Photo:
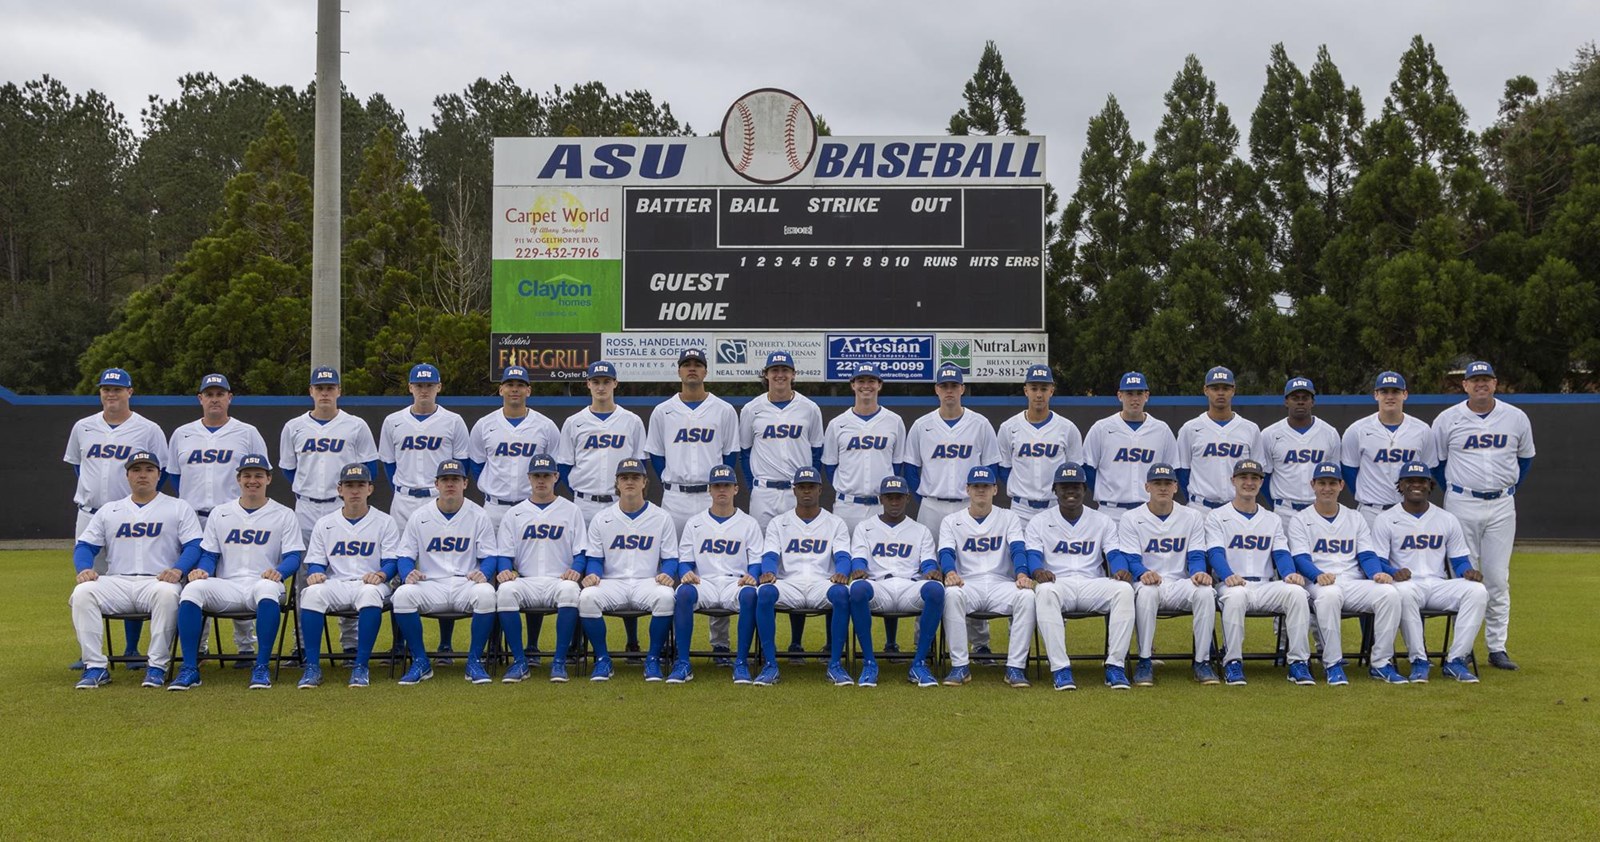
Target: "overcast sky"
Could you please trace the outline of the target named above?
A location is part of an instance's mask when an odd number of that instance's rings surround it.
[[[1600,9],[1593,0],[1512,3],[1496,0],[1349,2],[1118,2],[1095,4],[985,0],[912,2],[729,0],[720,3],[659,0],[501,3],[427,0],[343,0],[343,80],[357,97],[383,92],[416,128],[431,123],[433,97],[506,72],[534,91],[596,79],[614,91],[645,88],[703,135],[715,129],[732,100],[749,89],[775,85],[799,95],[841,135],[942,134],[988,38],[996,41],[1028,105],[1028,129],[1049,138],[1049,176],[1070,191],[1088,118],[1114,93],[1128,114],[1136,137],[1148,143],[1163,110],[1162,96],[1188,53],[1197,54],[1244,136],[1263,82],[1269,47],[1280,40],[1304,72],[1326,42],[1346,81],[1361,88],[1370,117],[1377,111],[1410,37],[1418,32],[1432,43],[1476,130],[1492,122],[1505,79],[1524,73],[1543,82],[1583,44],[1600,37]],[[149,94],[172,98],[183,73],[208,70],[224,80],[248,74],[270,83],[302,87],[314,77],[316,0],[225,2],[190,0],[0,0],[0,80],[20,83],[50,73],[76,91],[94,88],[107,93],[135,128]]]

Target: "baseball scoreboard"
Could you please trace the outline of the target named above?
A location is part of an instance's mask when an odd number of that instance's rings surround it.
[[[887,380],[930,381],[938,364],[958,364],[973,381],[1015,381],[1030,364],[1047,361],[1044,327],[1044,139],[1039,137],[817,138],[809,109],[786,92],[766,89],[745,95],[730,108],[720,138],[502,138],[495,141],[492,376],[511,363],[525,365],[541,380],[580,379],[589,360],[614,361],[623,379],[676,381],[676,357],[687,346],[707,351],[711,381],[753,378],[769,350],[790,351],[800,380],[845,380],[860,361],[877,363]]]

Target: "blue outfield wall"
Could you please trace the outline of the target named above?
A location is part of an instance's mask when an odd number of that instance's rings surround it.
[[[1501,396],[1529,414],[1538,451],[1529,481],[1518,491],[1518,539],[1587,541],[1600,540],[1600,520],[1595,516],[1592,479],[1600,474],[1600,395],[1525,394]],[[97,396],[24,396],[0,387],[0,439],[9,445],[0,451],[0,475],[4,475],[0,540],[70,538],[75,518],[72,469],[61,460],[72,422],[98,411]],[[274,450],[284,422],[309,409],[309,398],[302,396],[239,396],[233,400],[233,415],[257,426]],[[158,423],[168,433],[200,416],[195,395],[134,395],[134,409]],[[1371,395],[1330,395],[1319,398],[1317,414],[1340,430],[1376,409]],[[1115,397],[1057,397],[1054,408],[1086,431],[1094,421],[1117,410]],[[1148,411],[1176,428],[1205,409],[1203,396],[1152,397]],[[409,397],[344,397],[340,406],[366,419],[376,432],[383,417],[409,404]],[[1282,398],[1275,395],[1239,396],[1234,403],[1241,413],[1263,427],[1283,417]],[[1017,397],[970,397],[965,403],[997,423],[1022,410],[1025,400]],[[1464,397],[1459,394],[1410,395],[1407,411],[1426,421]],[[498,397],[444,397],[440,403],[461,413],[470,424],[499,405]],[[531,404],[558,423],[588,403],[585,397],[540,397]],[[883,404],[910,420],[934,409],[937,401],[929,397],[885,397]],[[672,393],[664,386],[661,396],[623,396],[618,402],[648,419],[654,407]],[[848,397],[817,397],[827,420],[852,405]],[[293,501],[281,476],[272,486],[272,496],[286,503]],[[374,496],[374,504],[387,508],[390,494],[385,487]],[[747,398],[729,398],[737,406]]]

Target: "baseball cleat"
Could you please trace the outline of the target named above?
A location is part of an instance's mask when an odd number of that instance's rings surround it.
[[[1307,663],[1303,661],[1297,661],[1289,664],[1288,669],[1288,680],[1297,685],[1315,685],[1315,680]]]
[[[249,689],[270,689],[272,685],[270,670],[265,664],[258,664],[252,670],[249,685]]]
[[[439,655],[437,661],[440,666],[451,666],[453,662],[452,654],[454,654],[454,650],[449,644],[439,646],[437,651]]]
[[[1052,676],[1053,689],[1058,691],[1073,690],[1077,689],[1070,666],[1053,671]]]
[[[476,685],[492,683],[492,679],[482,662],[475,658],[468,658],[465,667],[465,679]]]
[[[232,665],[234,669],[241,669],[239,670],[254,668],[255,652],[250,650],[240,650],[238,653],[239,660],[235,660]]]
[[[199,687],[202,683],[200,671],[197,667],[182,667],[173,682],[165,688],[170,691],[186,691],[194,687]]]
[[[1464,659],[1458,658],[1447,662],[1442,669],[1444,675],[1462,683],[1479,683],[1479,677],[1473,674]]]
[[[721,667],[733,667],[733,660],[731,656],[731,650],[726,646],[716,645],[712,647],[713,657],[712,662],[714,666]]]
[[[829,664],[827,671],[827,679],[835,686],[851,686],[855,682],[837,661]]]
[[[524,649],[525,660],[530,669],[537,668],[542,665],[541,651],[535,646],[530,646]]]
[[[901,652],[900,646],[896,643],[885,643],[881,652],[893,654]]]
[[[80,659],[69,665],[69,670],[76,671],[81,671],[87,668],[85,662]]]
[[[160,688],[166,685],[166,669],[157,667],[150,667],[146,669],[145,675],[141,683],[141,687],[152,688]]]
[[[108,668],[90,667],[84,670],[80,679],[75,685],[76,689],[94,689],[112,682]]]
[[[1109,665],[1105,667],[1105,685],[1110,688],[1116,690],[1128,690],[1131,686],[1124,668],[1119,666],[1111,666]]]
[[[433,675],[432,664],[426,657],[414,662],[397,683],[402,686],[412,686],[431,679]]]
[[[1334,664],[1325,666],[1325,680],[1328,686],[1344,686],[1349,684],[1344,668],[1345,661],[1342,660]]]
[[[550,675],[549,680],[553,683],[565,683],[569,681],[568,676],[567,665],[563,660],[553,658],[550,668]]]
[[[1004,681],[1008,686],[1016,688],[1026,688],[1031,686],[1024,669],[1007,666],[1005,672]]]
[[[1424,684],[1428,682],[1431,668],[1431,662],[1427,660],[1423,659],[1421,660],[1415,660],[1411,662],[1411,669],[1407,679],[1409,683]]]
[[[770,663],[765,665],[761,671],[751,683],[756,686],[767,686],[774,685],[779,682],[780,678],[779,669],[776,663]]]
[[[971,682],[971,676],[970,667],[966,665],[952,667],[942,683],[948,686],[959,686]]]
[[[1242,661],[1240,660],[1234,660],[1224,664],[1224,682],[1230,686],[1243,686],[1247,684]]]
[[[132,671],[137,671],[146,669],[148,665],[146,661],[137,649],[128,649],[123,653],[121,657],[135,659],[125,663],[125,669]]]
[[[323,681],[322,671],[320,667],[316,666],[307,666],[304,671],[302,676],[297,685],[298,689],[312,689],[321,685]]]
[[[1369,667],[1369,677],[1388,683],[1397,685],[1408,683],[1405,677],[1401,675],[1392,664],[1387,664],[1380,668],[1376,667]]]
[[[642,650],[640,644],[637,640],[629,640],[625,646],[625,653],[640,653]]]
[[[1499,651],[1491,651],[1489,654],[1489,661],[1491,666],[1498,669],[1513,671],[1519,669],[1518,665],[1510,659],[1507,653],[1503,650]]]
[[[613,664],[610,658],[600,658],[596,660],[590,677],[590,681],[609,681],[613,676]]]
[[[805,660],[803,656],[805,652],[803,645],[798,642],[792,642],[786,651],[797,656],[791,657],[789,660],[791,664],[804,664]]]
[[[1196,681],[1203,685],[1215,685],[1220,683],[1211,664],[1205,661],[1193,662],[1193,674]]]
[[[744,685],[752,683],[752,678],[750,672],[749,665],[747,660],[740,659],[733,662],[733,682],[737,685]]]
[[[349,679],[348,686],[352,688],[364,688],[370,686],[370,669],[366,666],[354,666],[351,671],[351,675]]]
[[[879,669],[877,662],[875,660],[866,662],[863,667],[859,678],[857,681],[857,686],[864,687],[876,687],[878,683]]]
[[[1154,686],[1153,664],[1152,660],[1148,658],[1141,658],[1137,662],[1133,678],[1133,684],[1140,686]]]
[[[648,682],[658,682],[663,680],[663,674],[659,658],[657,657],[647,657],[645,661],[644,670],[644,680]]]
[[[531,668],[528,660],[520,660],[513,663],[506,671],[502,678],[502,683],[514,684],[525,680],[531,675]]]
[[[674,667],[666,679],[666,684],[682,684],[693,680],[693,675],[691,667],[688,662],[684,661],[675,663]]]
[[[920,687],[932,687],[937,686],[938,682],[936,678],[924,663],[918,662],[911,665],[908,675],[908,681]]]

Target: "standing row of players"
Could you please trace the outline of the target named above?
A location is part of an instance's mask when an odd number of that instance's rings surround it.
[[[1445,475],[1447,506],[1464,521],[1467,540],[1490,585],[1488,640],[1493,664],[1513,668],[1503,646],[1509,609],[1508,563],[1516,516],[1511,494],[1525,475],[1534,450],[1525,414],[1494,397],[1496,381],[1488,363],[1473,363],[1464,382],[1469,400],[1441,414],[1434,428],[1404,413],[1405,382],[1392,371],[1380,375],[1374,391],[1380,411],[1352,425],[1343,438],[1311,413],[1316,393],[1310,381],[1295,377],[1284,387],[1288,417],[1264,431],[1232,412],[1233,375],[1222,368],[1206,376],[1207,411],[1173,435],[1168,425],[1143,413],[1149,387],[1141,374],[1129,373],[1119,383],[1120,412],[1095,424],[1085,439],[1071,422],[1049,411],[1054,381],[1044,366],[1028,372],[1028,408],[994,430],[982,416],[960,405],[964,390],[959,369],[941,366],[935,388],[941,406],[910,426],[876,402],[881,382],[870,365],[852,379],[856,405],[824,428],[816,405],[793,390],[793,360],[784,353],[770,355],[764,373],[768,390],[739,412],[704,389],[704,353],[691,349],[678,361],[682,390],[656,408],[648,434],[638,416],[614,403],[615,369],[602,361],[588,371],[592,405],[570,417],[560,430],[528,406],[527,372],[509,367],[500,388],[504,406],[467,430],[460,416],[437,405],[439,372],[425,363],[412,370],[413,405],[388,417],[376,444],[365,422],[338,409],[339,379],[334,369],[318,368],[311,377],[312,411],[285,426],[280,445],[280,465],[293,484],[302,539],[320,517],[337,508],[336,471],[353,457],[377,475],[381,458],[395,487],[394,513],[400,521],[437,494],[428,477],[441,455],[467,458],[493,522],[503,517],[529,487],[518,465],[535,453],[554,453],[563,480],[587,518],[615,501],[610,474],[620,459],[648,457],[664,486],[663,505],[680,529],[708,503],[707,466],[740,465],[751,488],[751,514],[763,525],[793,504],[792,471],[807,464],[821,468],[835,487],[835,512],[851,526],[881,510],[875,479],[893,473],[904,476],[919,502],[917,520],[932,529],[966,503],[961,483],[970,467],[987,464],[1006,483],[1013,510],[1025,521],[1052,504],[1048,478],[1062,461],[1081,461],[1099,510],[1116,520],[1148,498],[1142,475],[1156,461],[1171,462],[1191,506],[1203,511],[1224,505],[1231,463],[1242,457],[1260,458],[1267,475],[1264,494],[1279,508],[1311,505],[1310,468],[1337,452],[1367,520],[1399,499],[1394,483],[1400,463],[1414,458]],[[75,425],[65,458],[78,472],[79,534],[94,511],[126,489],[120,462],[135,446],[170,455],[168,477],[201,518],[233,495],[229,463],[245,452],[265,452],[257,430],[229,416],[227,378],[209,374],[199,390],[203,417],[163,441],[160,429],[128,408],[133,383],[127,373],[113,368],[101,377],[102,412]],[[713,647],[727,650],[727,624],[713,623]],[[346,649],[355,645],[352,623],[343,633]],[[976,645],[985,646],[984,627],[975,624]],[[248,629],[235,633],[248,646]]]

